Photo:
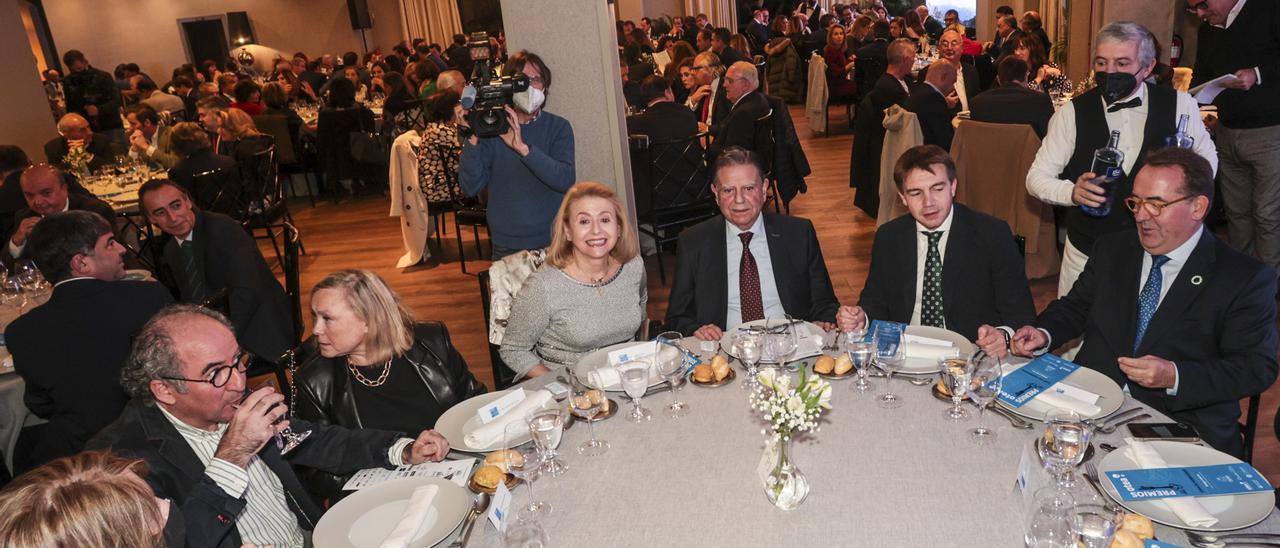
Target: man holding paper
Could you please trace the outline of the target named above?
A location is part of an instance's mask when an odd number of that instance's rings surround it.
[[[946,328],[974,341],[982,324],[1022,325],[1034,320],[1035,310],[1021,258],[1007,223],[953,202],[957,182],[955,165],[948,153],[938,146],[925,145],[906,150],[893,169],[899,197],[910,212],[883,225],[876,233],[872,249],[871,267],[858,306],[843,310],[838,319],[844,331],[865,325],[868,317],[886,321]]]
[[[1049,305],[1032,324],[1016,330],[1009,347],[986,326],[978,344],[987,352],[1002,356],[1009,350],[1020,356],[1037,356],[1083,334],[1084,340],[1076,362],[1108,375],[1137,399],[1176,420],[1192,424],[1212,447],[1239,457],[1244,447],[1239,428],[1240,399],[1265,391],[1277,378],[1275,271],[1253,258],[1234,250],[1202,227],[1213,196],[1213,174],[1208,161],[1186,149],[1168,148],[1150,153],[1123,205],[1134,212],[1136,231],[1113,234],[1100,239],[1072,291]]]
[[[1221,192],[1228,222],[1230,241],[1235,248],[1259,258],[1273,268],[1280,268],[1280,171],[1280,33],[1280,2],[1260,0],[1188,0],[1189,9],[1204,21],[1198,31],[1197,54],[1192,85],[1198,86],[1227,75],[1235,76],[1221,83],[1226,88],[1211,101],[1218,109],[1219,121],[1216,126],[1217,148],[1221,163]]]

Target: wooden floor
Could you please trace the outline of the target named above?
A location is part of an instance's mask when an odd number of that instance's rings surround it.
[[[448,324],[454,343],[477,378],[492,387],[492,377],[476,273],[488,267],[488,260],[478,258],[470,230],[463,229],[468,275],[460,271],[452,226],[444,240],[443,252],[436,252],[445,262],[432,268],[417,267],[402,271],[394,267],[402,251],[398,219],[389,216],[389,199],[370,195],[337,205],[320,204],[312,210],[305,201],[294,201],[293,211],[308,254],[302,258],[302,286],[305,292],[329,272],[346,268],[368,268],[386,278],[420,319],[442,320]],[[831,137],[811,137],[802,108],[793,106],[791,112],[813,171],[808,180],[809,192],[796,198],[792,205],[792,214],[811,219],[815,225],[838,298],[843,303],[856,303],[867,274],[875,222],[852,206],[853,191],[848,186],[851,134],[833,108]],[[1254,462],[1274,483],[1280,485],[1280,446],[1272,432],[1273,417],[1280,402],[1280,383],[1264,394]],[[664,318],[669,289],[660,285],[655,259],[647,260],[649,271],[649,317]],[[1038,309],[1043,309],[1056,295],[1056,278],[1032,282],[1032,290]],[[304,316],[310,328],[309,295],[303,295]],[[482,231],[481,236],[487,256],[487,238]],[[667,260],[668,276],[674,261]]]

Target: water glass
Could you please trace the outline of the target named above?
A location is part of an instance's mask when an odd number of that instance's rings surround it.
[[[514,421],[506,426],[504,430],[505,441],[510,450],[502,452],[504,463],[508,472],[528,485],[528,504],[518,510],[519,515],[527,516],[550,515],[553,509],[550,503],[537,500],[534,489],[534,484],[542,472],[545,461],[538,449],[527,444],[517,446],[530,432],[528,424],[522,421]]]
[[[647,422],[652,419],[652,414],[641,406],[641,399],[647,390],[650,373],[650,367],[648,363],[641,361],[630,361],[619,366],[619,373],[624,391],[632,399],[632,409],[626,416],[627,421],[635,423]]]
[[[512,521],[508,522],[503,536],[504,548],[543,548],[549,545],[549,537],[542,525],[537,520],[525,517],[518,517]]]
[[[747,381],[741,384],[743,390],[755,390],[760,388],[758,377],[758,368],[763,352],[763,345],[762,336],[758,331],[747,328],[741,328],[734,333],[733,340],[734,355],[747,367]]]
[[[798,344],[794,321],[790,316],[786,316],[778,325],[772,320],[766,320],[765,324],[764,349],[764,359],[778,368],[785,368],[791,357],[797,349]]]
[[[568,420],[563,407],[556,403],[554,407],[533,412],[527,418],[528,425],[530,434],[535,445],[543,457],[543,472],[547,475],[553,477],[560,477],[568,470],[568,466],[561,461],[558,457],[557,449],[561,440],[564,427]]]
[[[1024,535],[1025,546],[1039,548],[1074,548],[1075,544],[1071,533],[1071,523],[1075,502],[1072,496],[1053,487],[1044,487],[1035,492]]]
[[[674,418],[679,418],[688,415],[688,404],[679,399],[678,391],[683,386],[688,367],[685,357],[686,353],[680,345],[682,334],[673,331],[660,334],[655,341],[656,348],[655,355],[659,372],[671,386],[672,402],[665,407],[665,415]]]
[[[968,373],[966,368],[967,360],[959,358],[944,358],[939,361],[939,376],[951,395],[953,406],[945,411],[944,416],[951,420],[964,420],[970,415],[962,406],[962,401],[969,383]]]
[[[605,454],[611,446],[608,442],[596,438],[592,419],[603,410],[607,403],[607,399],[601,390],[584,387],[577,387],[571,399],[571,404],[575,412],[586,419],[591,438],[583,443],[578,448],[579,453],[586,456],[595,456]]]
[[[973,355],[966,364],[966,369],[969,379],[967,390],[969,396],[979,407],[979,417],[978,426],[970,431],[972,441],[980,445],[992,444],[996,438],[996,431],[986,428],[983,421],[986,409],[998,396],[1001,390],[1003,376],[1000,361],[994,357],[980,351]]]
[[[1092,430],[1082,419],[1078,413],[1067,409],[1055,408],[1046,413],[1044,434],[1041,446],[1041,458],[1061,488],[1070,489],[1074,483],[1073,469],[1081,463],[1089,445]]]
[[[905,362],[904,345],[901,341],[901,333],[891,334],[887,331],[892,328],[886,325],[881,325],[873,334],[872,344],[875,351],[875,364],[886,373],[885,393],[878,396],[877,403],[880,407],[887,409],[894,409],[902,406],[902,398],[892,392],[892,380],[894,371],[901,368]],[[890,340],[891,336],[898,340]]]
[[[1070,523],[1070,531],[1073,539],[1079,548],[1109,548],[1115,534],[1123,520],[1124,513],[1104,504],[1077,504],[1074,508]]]
[[[860,331],[852,331],[844,333],[842,339],[842,345],[857,373],[857,380],[851,384],[851,390],[864,393],[869,391],[874,387],[867,377],[868,368],[873,359],[874,351],[874,343],[864,340],[865,330]]]

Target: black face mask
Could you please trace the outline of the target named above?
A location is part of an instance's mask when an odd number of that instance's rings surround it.
[[[1123,72],[1099,72],[1094,74],[1096,82],[1105,102],[1109,105],[1130,95],[1136,88],[1138,84],[1135,75]]]

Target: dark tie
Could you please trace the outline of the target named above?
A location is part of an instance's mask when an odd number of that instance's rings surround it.
[[[1170,259],[1166,256],[1153,256],[1151,269],[1148,277],[1139,295],[1137,324],[1133,346],[1133,352],[1136,356],[1138,349],[1147,329],[1148,325],[1158,306],[1163,277],[1161,267]]]
[[[1113,104],[1108,107],[1107,112],[1112,113],[1129,108],[1141,106],[1142,102],[1141,98],[1135,98],[1128,101],[1124,101]]]
[[[709,107],[713,96],[709,95],[704,98],[700,117],[702,122],[705,123],[710,124],[709,115]]]
[[[942,265],[938,245],[943,231],[929,231],[924,233],[928,237],[929,245],[925,265],[922,288],[921,325],[943,328],[944,322],[942,300]]]
[[[202,274],[199,270],[196,264],[194,249],[192,241],[183,241],[179,243],[179,251],[181,255],[180,264],[187,289],[190,290],[189,301],[198,303],[205,298],[206,292]]]
[[[756,261],[748,246],[754,233],[750,232],[743,232],[738,235],[742,242],[743,250],[740,263],[739,284],[741,307],[741,321],[745,323],[764,318],[763,306],[759,275]]]

